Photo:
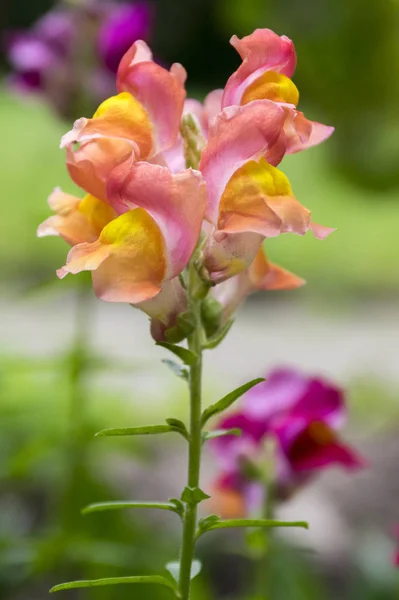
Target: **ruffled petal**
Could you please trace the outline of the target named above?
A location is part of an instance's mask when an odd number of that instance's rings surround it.
[[[250,231],[268,237],[275,237],[282,233],[293,232],[302,235],[310,228],[310,212],[295,199],[288,178],[280,171],[261,158],[258,162],[254,161],[249,161],[234,173],[227,185],[220,200],[218,226],[219,232],[230,233],[241,233]]]
[[[152,125],[148,114],[140,102],[127,92],[123,92],[104,101],[99,107],[91,119],[81,118],[74,122],[73,129],[63,136],[61,140],[61,149],[75,143],[84,143],[100,138],[121,140],[128,143],[136,154],[138,158],[145,159],[152,154],[153,144],[153,136]]]
[[[253,33],[240,39],[236,36],[232,37],[230,41],[240,55],[243,61],[237,71],[231,75],[225,87],[222,104],[223,107],[240,104],[243,93],[248,86],[265,72],[272,71],[291,77],[296,67],[296,55],[293,43],[287,36],[280,36],[268,29],[256,29]]]
[[[246,299],[250,295],[258,291],[289,290],[295,289],[304,285],[305,281],[301,278],[286,270],[269,262],[261,246],[256,254],[255,258],[250,266],[238,274],[228,279],[219,275],[219,278],[217,282],[222,281],[212,291],[215,298],[220,302],[223,307],[223,313],[224,321],[228,319]],[[235,236],[228,236],[234,239]],[[214,279],[216,274],[212,274]]]
[[[117,215],[110,206],[88,194],[84,199],[81,199],[63,192],[57,187],[50,196],[48,200],[49,205],[56,213],[39,226],[36,234],[40,237],[51,235],[60,236],[71,245],[75,245],[84,242],[92,242],[96,240],[105,226]]]
[[[72,180],[80,187],[93,196],[107,202],[106,185],[106,181],[113,168],[122,160],[126,157],[132,155],[132,145],[122,140],[100,138],[79,145],[78,149],[73,149],[72,145],[66,147],[66,163],[69,174]]]
[[[155,149],[156,153],[171,147],[174,143],[178,134],[186,94],[184,86],[186,75],[184,68],[178,64],[174,64],[169,71],[152,61],[152,54],[145,41],[139,40],[133,45],[123,57],[119,66],[117,77],[117,86],[119,91],[128,92],[138,100],[145,109],[154,125]]]
[[[98,240],[93,243],[84,243],[73,247],[68,255],[67,264],[58,271],[58,276],[62,278],[68,273],[77,273],[83,270],[93,271],[93,284],[96,295],[103,300],[111,302],[127,302],[135,304],[150,299],[161,291],[161,285],[166,273],[166,262],[164,250],[164,241],[158,226],[149,214],[141,208],[127,212],[109,223],[103,230]]]
[[[157,224],[165,241],[167,256],[167,279],[171,279],[179,274],[187,264],[199,239],[206,203],[206,190],[201,174],[190,169],[174,175],[165,167],[142,162],[133,164],[127,161],[114,169],[109,179],[107,191],[111,203],[119,213],[138,206],[145,209],[152,217]]]
[[[366,464],[364,460],[348,446],[343,444],[329,426],[322,422],[314,421],[295,438],[291,443],[280,436],[280,441],[283,445],[292,470],[297,473],[305,471],[313,471],[339,464],[348,469],[356,469],[363,468]],[[279,436],[278,430],[276,435]]]
[[[206,181],[209,199],[206,216],[210,222],[216,223],[218,219],[219,207],[219,201],[228,182],[234,173],[248,161],[258,159],[267,153],[273,154],[273,150],[277,141],[279,140],[285,117],[284,109],[274,102],[266,101],[255,101],[242,107],[231,107],[222,111],[215,120],[210,129],[209,140],[202,153],[200,167]],[[284,148],[279,148],[279,153],[284,155]]]
[[[331,136],[334,131],[334,127],[329,126],[308,120],[302,112],[298,111],[293,106],[284,106],[286,117],[283,130],[284,144],[286,148],[286,152],[290,154],[295,153],[314,146],[320,144]]]
[[[248,278],[252,287],[253,291],[264,290],[264,291],[277,290],[293,290],[306,284],[305,280],[282,268],[269,262],[262,247],[258,252],[253,262],[248,270]]]

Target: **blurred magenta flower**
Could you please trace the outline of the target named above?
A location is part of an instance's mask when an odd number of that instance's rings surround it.
[[[6,44],[9,61],[13,71],[9,78],[10,86],[18,92],[41,93],[60,115],[66,117],[75,116],[81,111],[92,111],[95,106],[105,98],[115,92],[115,76],[119,62],[129,47],[139,39],[147,39],[151,34],[153,10],[147,2],[113,2],[97,0],[86,0],[80,3],[68,5],[58,5],[42,17],[27,31],[9,32],[6,36]]]
[[[399,525],[396,525],[394,529],[394,537],[396,538],[397,542],[397,549],[394,553],[393,558],[393,563],[395,567],[399,568]]]
[[[334,466],[339,466],[353,471],[365,466],[365,461],[338,437],[337,431],[345,419],[346,408],[342,390],[320,378],[307,377],[293,369],[278,369],[271,373],[267,380],[254,388],[245,395],[240,410],[226,417],[217,425],[217,429],[240,428],[243,434],[239,437],[229,436],[219,437],[212,442],[212,448],[222,473],[217,484],[223,495],[224,491],[237,493],[242,497],[246,512],[260,505],[267,486],[271,482],[275,494],[281,499],[287,496],[321,470]],[[266,475],[273,460],[272,477]],[[273,457],[267,450],[272,439]]]
[[[123,56],[134,42],[140,39],[148,39],[151,33],[152,17],[152,13],[151,8],[147,2],[140,1],[132,3],[110,4],[108,14],[101,26],[98,35],[98,48],[99,54],[103,62],[113,73],[117,72],[119,64]]]

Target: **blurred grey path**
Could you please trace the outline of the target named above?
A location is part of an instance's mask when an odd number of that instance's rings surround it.
[[[343,382],[355,375],[374,374],[393,383],[399,383],[399,304],[378,302],[352,306],[333,314],[292,302],[268,303],[257,300],[249,303],[240,311],[237,320],[228,337],[221,346],[206,357],[206,382],[214,381],[220,384],[227,379],[229,387],[265,373],[274,366],[284,364],[296,366],[307,371],[329,375]],[[63,298],[36,297],[19,301],[0,298],[0,341],[2,351],[32,355],[49,355],[61,350],[73,335],[74,321],[74,299],[71,295]],[[165,351],[155,347],[148,330],[148,319],[143,313],[127,305],[111,304],[92,300],[92,344],[99,351],[114,358],[148,363],[155,359],[152,369],[161,377],[165,370],[158,360],[165,356]]]
[[[228,338],[221,346],[205,358],[205,387],[208,392],[224,393],[251,378],[265,374],[271,368],[281,364],[299,367],[310,373],[326,374],[343,385],[354,376],[374,375],[397,388],[399,384],[399,304],[378,302],[352,306],[335,313],[319,311],[295,302],[273,303],[257,300],[249,303],[242,309]],[[383,545],[382,557],[389,556],[391,548],[387,531],[396,519],[385,498],[398,498],[397,457],[397,440],[387,439],[383,446],[379,440],[369,442],[365,454],[373,460],[374,468],[349,477],[346,473],[327,473],[284,505],[280,517],[308,519],[312,526],[309,532],[288,532],[301,545],[307,545],[334,560],[345,554],[348,558],[366,534],[364,525],[369,523],[380,524],[380,534],[373,537],[373,549],[377,541]],[[161,406],[165,388],[171,396],[176,381],[159,360],[167,356],[164,349],[156,348],[149,335],[147,317],[141,312],[126,305],[107,304],[93,300],[91,308],[91,343],[97,352],[132,365],[131,374],[109,376],[116,385],[131,385],[134,395],[133,401],[146,402],[146,411],[170,412],[170,406]],[[0,298],[0,341],[2,353],[30,356],[52,356],[62,351],[72,338],[74,329],[74,296],[61,297],[35,297],[21,301]],[[137,465],[137,476],[150,497],[158,497],[159,493],[172,495],[184,478],[184,455],[172,445],[166,451],[164,445],[159,457],[161,464],[156,480],[156,490],[152,471]],[[214,476],[211,460],[204,463],[203,477],[205,489]],[[358,532],[354,535],[354,525],[357,520]],[[388,560],[385,567],[391,568]],[[128,468],[131,475],[132,464]]]

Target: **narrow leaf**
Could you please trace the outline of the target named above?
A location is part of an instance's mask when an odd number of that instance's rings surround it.
[[[157,342],[156,346],[160,346],[168,350],[174,354],[184,362],[188,366],[195,364],[198,358],[196,354],[189,350],[183,347],[167,342]]]
[[[180,378],[186,380],[187,382],[189,378],[189,374],[187,369],[178,364],[174,361],[169,359],[162,359],[162,361],[174,374]]]
[[[226,429],[214,430],[206,432],[203,433],[203,440],[204,442],[208,440],[220,437],[231,435],[235,436],[240,437],[242,433],[242,430],[238,428],[233,428],[231,429]]]
[[[95,434],[95,437],[112,436],[125,436],[144,435],[161,434],[171,432],[175,432],[179,433],[183,435],[181,429],[174,427],[170,425],[150,425],[148,426],[135,427],[125,428],[118,428],[106,429],[99,432]]]
[[[180,514],[176,504],[169,502],[147,502],[125,501],[114,501],[110,502],[93,503],[87,506],[81,511],[83,515],[96,512],[112,510],[116,510],[134,508],[151,508],[171,511]]]
[[[234,323],[234,319],[227,321],[226,323],[217,334],[212,337],[204,344],[203,349],[213,349],[217,347],[225,338],[229,332],[231,328]]]
[[[156,584],[165,586],[174,592],[177,597],[175,585],[168,579],[166,577],[153,575],[155,576],[138,576],[118,577],[93,580],[87,580],[75,581],[57,585],[50,589],[50,594],[51,593],[63,590],[92,587],[113,585],[137,583],[138,584]]]
[[[256,385],[264,381],[264,378],[257,378],[237,388],[225,396],[217,402],[209,407],[203,412],[202,419],[202,425],[204,425],[210,418],[219,413],[225,410],[231,406],[235,401],[245,393]]]
[[[165,567],[172,576],[174,580],[178,583],[180,576],[180,565],[179,561],[171,561],[166,564]],[[191,580],[195,578],[201,571],[202,567],[202,563],[198,560],[194,559],[191,566],[190,577]]]
[[[285,521],[262,519],[241,519],[219,520],[215,519],[207,523],[202,522],[202,523],[197,532],[197,538],[207,531],[218,529],[232,528],[251,527],[277,528],[288,527],[297,527],[307,529],[309,528],[308,523],[304,521]]]

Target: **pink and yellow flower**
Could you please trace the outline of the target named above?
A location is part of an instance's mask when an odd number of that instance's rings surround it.
[[[295,67],[296,57],[292,42],[267,30],[258,30],[246,38],[231,40],[244,61],[228,81],[225,89],[212,91],[202,104],[185,96],[186,71],[177,63],[168,70],[153,62],[151,51],[143,40],[135,42],[121,60],[117,75],[118,94],[104,101],[91,119],[80,118],[62,139],[61,147],[65,147],[69,174],[86,194],[82,200],[56,191],[49,201],[56,214],[39,227],[39,235],[58,234],[72,245],[65,266],[58,270],[59,277],[85,270],[91,271],[95,293],[103,300],[137,304],[153,318],[153,335],[161,340],[170,328],[175,331],[180,313],[187,310],[186,292],[178,277],[188,264],[195,248],[198,269],[209,284],[216,285],[213,296],[222,302],[225,320],[246,296],[259,289],[291,289],[303,284],[301,279],[268,262],[261,248],[264,239],[286,233],[304,234],[309,230],[321,239],[333,230],[312,223],[310,212],[295,197],[287,177],[276,167],[286,153],[308,146],[317,131],[330,134],[332,129],[313,124],[295,110],[298,94],[290,78]]]
[[[67,150],[67,166],[72,179],[87,192],[107,202],[106,181],[114,167],[126,159],[146,161],[153,159],[156,155],[172,146],[175,142],[179,131],[185,97],[184,82],[187,74],[181,65],[174,64],[169,71],[153,62],[151,52],[145,42],[140,40],[134,44],[125,55],[120,64],[117,81],[119,94],[104,101],[99,107],[91,119],[83,118],[77,120],[73,128],[61,139],[61,147]]]
[[[251,34],[241,39],[236,36],[232,37],[231,42],[241,57],[243,62],[237,70],[229,79],[224,89],[221,104],[222,108],[234,105],[245,105],[257,100],[271,100],[281,105],[285,114],[285,120],[279,143],[286,146],[286,152],[293,153],[320,143],[329,137],[333,133],[334,128],[310,121],[296,107],[299,101],[299,92],[291,78],[296,68],[296,55],[294,46],[291,40],[285,36],[279,36],[269,29],[257,29]]]
[[[199,237],[206,203],[205,188],[200,174],[192,170],[187,170],[173,176],[166,167],[139,162],[130,173],[127,163],[122,166],[127,169],[120,181],[121,170],[115,171],[111,184],[114,194],[121,193],[126,188],[126,196],[122,194],[123,202],[119,203],[117,213],[110,205],[88,195],[82,201],[58,191],[50,197],[50,205],[57,213],[39,227],[38,235],[60,235],[73,246],[68,255],[67,264],[58,271],[59,278],[85,270],[92,271],[93,284],[96,295],[106,301],[139,304],[142,309],[164,325],[172,325],[177,314],[186,308],[186,300],[180,284],[176,279],[188,263]],[[147,304],[157,295],[157,302]]]

